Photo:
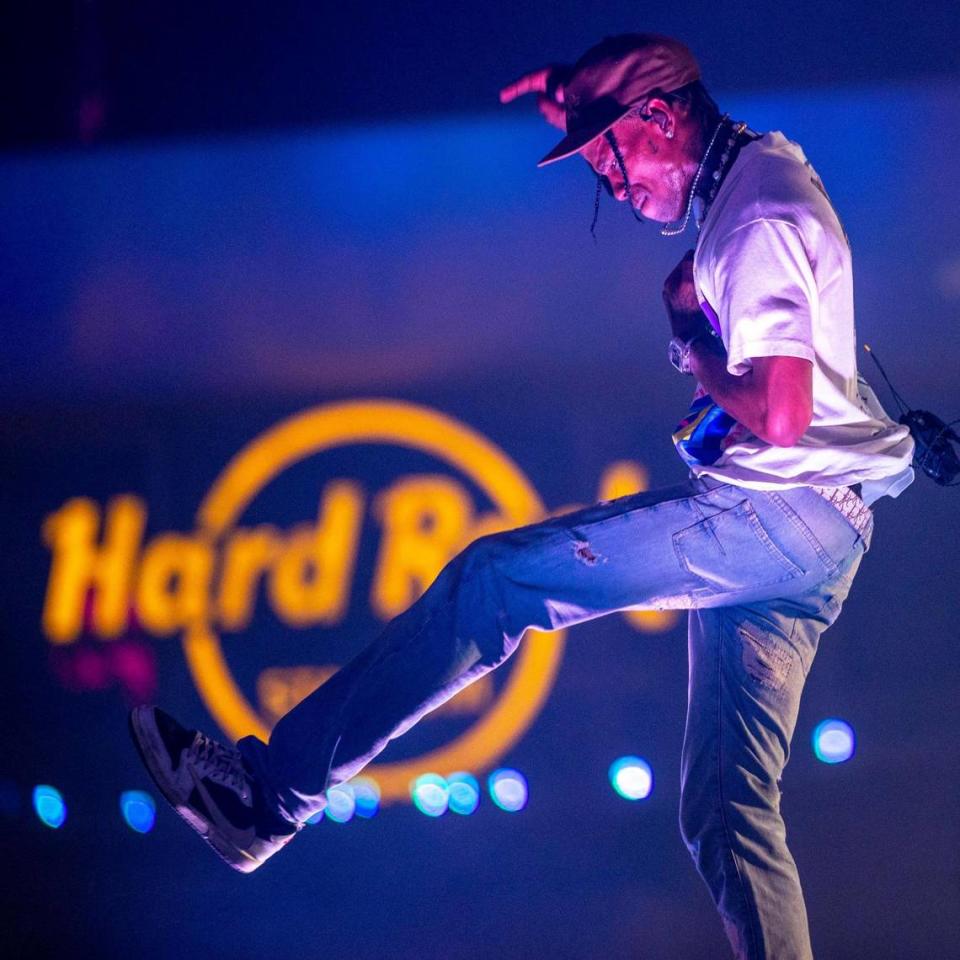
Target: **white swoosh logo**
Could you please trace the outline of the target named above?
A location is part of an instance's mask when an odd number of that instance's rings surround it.
[[[246,856],[255,859],[245,852],[256,837],[255,827],[252,826],[244,830],[240,830],[228,821],[220,812],[216,803],[212,798],[194,769],[191,765],[189,769],[191,777],[207,808],[215,828],[235,845]]]

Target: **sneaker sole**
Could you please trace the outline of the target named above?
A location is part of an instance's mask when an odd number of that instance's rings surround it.
[[[262,863],[246,851],[238,847],[217,831],[215,827],[196,813],[179,797],[178,792],[168,779],[166,773],[157,761],[157,756],[168,756],[152,721],[143,719],[150,714],[151,707],[139,706],[129,712],[128,721],[131,737],[142,762],[165,800],[184,821],[207,842],[223,861],[236,871],[247,874],[257,869]]]

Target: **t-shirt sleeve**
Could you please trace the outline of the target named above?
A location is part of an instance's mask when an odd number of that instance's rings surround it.
[[[750,358],[764,356],[792,356],[814,361],[813,332],[817,320],[819,301],[815,279],[800,232],[794,224],[781,220],[758,219],[739,226],[718,243],[713,277],[717,312],[723,340],[727,347],[727,368],[731,374],[742,375],[751,368]]]

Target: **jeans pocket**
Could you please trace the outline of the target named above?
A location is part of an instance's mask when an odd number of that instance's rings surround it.
[[[728,593],[785,582],[805,576],[807,572],[778,546],[763,525],[752,503],[745,500],[673,534],[673,544],[680,564],[694,577],[700,580],[709,593]]]

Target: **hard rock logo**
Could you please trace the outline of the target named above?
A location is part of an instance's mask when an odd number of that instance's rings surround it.
[[[93,596],[91,629],[97,638],[106,642],[127,630],[131,609],[146,632],[158,637],[180,634],[187,665],[202,700],[226,735],[235,740],[252,733],[266,740],[273,722],[337,670],[335,663],[285,667],[265,663],[256,678],[256,697],[248,696],[231,669],[222,635],[250,631],[258,596],[263,596],[279,622],[292,630],[335,626],[344,620],[355,582],[362,529],[368,516],[379,525],[378,543],[366,603],[373,616],[384,622],[401,613],[426,589],[445,563],[477,536],[533,522],[547,515],[535,489],[514,462],[482,435],[436,410],[393,400],[360,400],[319,406],[293,416],[258,436],[227,465],[199,507],[193,533],[160,533],[144,544],[148,505],[132,493],[113,497],[103,511],[93,500],[75,497],[45,519],[42,533],[53,554],[43,614],[43,630],[51,644],[71,644],[81,635],[88,594]],[[564,633],[529,631],[511,662],[507,681],[496,694],[490,674],[464,690],[440,709],[474,718],[458,737],[410,760],[370,766],[385,801],[409,799],[409,783],[419,772],[487,769],[527,731],[548,696],[563,654]],[[266,523],[244,527],[241,522],[252,501],[283,473],[315,456],[350,447],[415,451],[442,467],[433,472],[406,473],[370,497],[360,476],[329,477],[323,484],[315,520],[285,529]],[[646,472],[634,462],[617,462],[604,470],[596,499],[608,499],[646,488]],[[659,631],[673,626],[675,612],[623,614],[638,630]]]

